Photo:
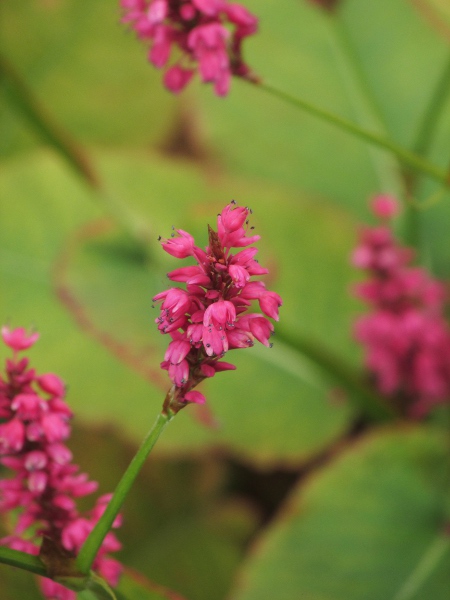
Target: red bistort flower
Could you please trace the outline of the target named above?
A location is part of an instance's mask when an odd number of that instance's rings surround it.
[[[189,82],[197,68],[203,82],[214,83],[215,94],[225,96],[229,90],[231,75],[250,78],[250,70],[243,60],[241,46],[244,38],[256,32],[258,23],[257,18],[239,4],[229,4],[227,0],[121,0],[120,4],[125,13],[121,22],[130,23],[140,39],[150,43],[149,60],[157,69],[166,67],[175,48],[179,53],[175,61],[165,72],[164,79],[165,86],[174,93],[180,92]]]
[[[70,434],[69,422],[72,417],[72,412],[64,401],[65,387],[60,378],[51,373],[39,376],[34,369],[28,368],[28,358],[19,358],[18,354],[36,343],[39,334],[27,335],[23,328],[11,330],[5,326],[2,330],[3,341],[13,350],[13,358],[6,361],[6,372],[4,377],[0,375],[0,463],[12,471],[14,476],[0,481],[0,514],[15,514],[15,522],[12,534],[0,540],[0,544],[31,554],[38,554],[43,537],[75,556],[105,509],[110,497],[106,495],[99,498],[90,515],[81,516],[77,510],[75,499],[92,493],[98,488],[97,483],[89,480],[87,474],[78,472],[78,466],[72,463],[72,454],[65,443]],[[104,540],[92,567],[113,586],[117,585],[122,568],[119,562],[106,554],[119,550],[121,546],[114,534],[110,531]],[[41,590],[49,600],[75,600],[76,596],[74,592],[47,578],[39,578]],[[118,517],[113,527],[118,527],[121,521]]]
[[[367,368],[372,375],[376,386],[381,393],[388,396],[400,411],[414,417],[423,417],[434,405],[450,400],[450,332],[444,317],[445,290],[442,284],[430,276],[424,269],[410,266],[414,254],[412,250],[401,246],[395,239],[389,226],[384,223],[376,227],[366,228],[361,232],[360,242],[353,254],[353,265],[368,272],[369,280],[358,285],[355,293],[372,307],[371,313],[358,319],[355,325],[355,338],[365,346]],[[388,222],[397,210],[396,200],[388,196],[378,196],[373,201],[372,210],[379,219]]]
[[[234,201],[222,210],[217,219],[217,232],[208,226],[210,244],[203,250],[194,244],[194,237],[182,230],[177,230],[177,236],[161,242],[164,250],[176,258],[194,257],[198,264],[177,269],[167,274],[172,281],[185,283],[186,289],[173,287],[155,296],[152,301],[161,302],[161,312],[156,322],[161,333],[170,335],[172,339],[160,367],[167,370],[174,386],[170,394],[170,406],[178,410],[188,402],[205,403],[202,393],[191,390],[205,378],[214,376],[216,372],[235,369],[234,365],[221,360],[228,350],[252,346],[256,340],[270,347],[269,339],[273,332],[273,324],[264,316],[259,313],[247,312],[253,300],[257,300],[264,315],[278,321],[278,310],[283,301],[277,293],[267,290],[262,281],[251,281],[252,277],[267,274],[268,270],[261,267],[255,259],[257,248],[249,246],[261,238],[257,235],[248,235],[248,217],[251,211],[245,207],[238,207]],[[245,248],[235,253],[231,252],[231,248]]]

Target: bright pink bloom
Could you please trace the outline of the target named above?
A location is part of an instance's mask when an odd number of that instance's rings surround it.
[[[36,342],[39,337],[38,333],[27,335],[25,328],[17,328],[11,331],[7,326],[3,326],[1,330],[2,336],[4,343],[14,350],[19,351],[26,349],[30,347]]]
[[[178,93],[188,84],[197,68],[204,83],[210,82],[214,84],[215,93],[221,97],[228,93],[232,75],[255,79],[242,57],[242,41],[257,31],[258,19],[239,4],[229,4],[227,0],[121,0],[120,4],[123,10],[123,22],[131,25],[140,39],[150,44],[149,61],[157,68],[165,68],[172,55],[177,54],[176,62],[167,69],[164,76],[164,84],[171,92]]]
[[[247,246],[258,240],[259,236],[248,236],[248,218],[251,211],[245,207],[237,207],[234,201],[217,216],[217,233],[209,227],[209,244],[204,251],[194,245],[193,238],[183,231],[178,229],[179,237],[168,242],[163,241],[162,246],[171,256],[187,256],[183,250],[174,252],[174,248],[183,248],[189,239],[189,254],[195,257],[197,265],[176,269],[168,274],[169,280],[186,283],[187,290],[172,288],[155,296],[154,301],[161,301],[161,312],[159,317],[155,320],[161,333],[169,333],[172,338],[160,367],[167,370],[174,385],[173,397],[178,409],[189,402],[203,403],[204,397],[198,392],[191,391],[198,383],[218,372],[236,368],[232,364],[219,361],[229,349],[252,347],[255,340],[271,347],[269,339],[273,332],[273,326],[265,316],[257,313],[245,314],[252,300],[258,300],[263,314],[278,321],[278,310],[282,303],[281,297],[274,292],[268,291],[261,281],[250,281],[253,276],[268,273],[254,258],[258,250],[253,247],[232,254],[231,248]]]
[[[65,390],[62,380],[52,373],[38,376],[34,370],[28,368],[28,359],[16,359],[17,352],[26,349],[36,341],[37,335],[27,336],[22,328],[11,331],[3,329],[4,341],[14,350],[14,359],[6,361],[6,375],[0,377],[0,403],[2,423],[0,427],[0,463],[13,472],[12,478],[0,480],[0,514],[14,511],[16,517],[13,533],[0,540],[0,544],[32,554],[38,554],[43,534],[69,551],[78,552],[104,509],[105,497],[99,499],[96,506],[87,517],[80,517],[74,499],[91,494],[98,488],[97,482],[89,480],[86,474],[78,472],[78,466],[71,464],[72,454],[64,443],[70,434],[71,411],[63,399]],[[102,545],[92,567],[105,577],[111,585],[116,585],[121,571],[121,565],[106,555],[121,548],[113,533],[109,533]],[[40,578],[41,591],[48,599],[75,600],[77,594],[48,579]]]
[[[374,197],[371,203],[371,207],[374,214],[378,217],[382,219],[388,219],[388,220],[397,214],[399,209],[398,201],[393,197],[389,195],[379,195]]]
[[[400,411],[415,417],[423,417],[435,404],[450,400],[450,332],[444,317],[444,305],[445,293],[442,284],[434,279],[423,269],[409,266],[413,255],[412,250],[398,245],[388,225],[364,229],[361,234],[360,244],[353,253],[353,264],[369,273],[369,280],[356,286],[356,294],[371,306],[372,312],[358,319],[355,325],[355,336],[366,348],[366,366],[372,375],[375,384],[381,393],[389,396]],[[375,214],[386,221],[396,213],[397,205],[393,198],[384,196],[375,198],[372,205]]]
[[[163,80],[165,87],[170,91],[176,94],[182,91],[188,84],[192,78],[194,74],[194,70],[190,69],[184,69],[178,65],[174,65],[168,69],[164,75]]]

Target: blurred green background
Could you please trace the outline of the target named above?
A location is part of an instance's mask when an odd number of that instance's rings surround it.
[[[428,179],[410,176],[394,158],[240,81],[233,81],[230,96],[222,100],[196,81],[179,98],[163,90],[160,73],[146,62],[146,50],[121,23],[118,3],[102,0],[2,0],[1,10],[0,221],[0,320],[14,326],[35,326],[42,338],[29,355],[40,372],[55,371],[69,384],[68,402],[77,414],[72,445],[78,463],[100,482],[102,493],[112,489],[160,408],[168,381],[158,367],[168,341],[156,332],[150,298],[167,286],[165,273],[179,265],[161,250],[156,238],[169,236],[172,224],[194,234],[200,246],[206,244],[206,225],[232,198],[254,210],[252,222],[260,236],[260,261],[271,269],[268,284],[285,298],[273,349],[259,348],[229,356],[239,370],[222,374],[205,384],[208,407],[184,410],[163,435],[124,510],[123,563],[190,600],[326,600],[445,599],[450,588],[450,556],[439,534],[444,505],[447,448],[439,418],[432,425],[363,425],[350,395],[320,369],[305,348],[319,346],[357,368],[362,355],[351,339],[351,323],[361,308],[348,291],[355,278],[348,261],[361,222],[371,221],[366,201],[374,194],[388,192],[422,201],[435,197],[420,214],[417,236],[420,256],[438,276],[449,278],[450,248],[447,240],[450,194]],[[274,85],[415,149],[425,116],[434,101],[449,61],[450,12],[445,0],[342,0],[331,14],[308,0],[249,0],[245,5],[260,17],[260,33],[245,46],[245,57],[254,70]],[[48,141],[30,117],[30,108],[70,138],[102,185],[94,189]],[[444,169],[450,158],[450,99],[443,94],[427,137],[426,156]],[[29,576],[1,567],[2,600],[39,597]],[[401,596],[405,584],[428,554],[438,557],[430,573],[411,596]],[[168,592],[149,592],[144,586],[127,592],[131,599],[169,598]]]

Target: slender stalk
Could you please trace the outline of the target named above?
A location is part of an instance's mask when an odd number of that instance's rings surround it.
[[[334,59],[356,121],[358,125],[373,129],[378,135],[388,136],[388,132],[370,87],[367,81],[345,26],[336,14],[331,11],[325,15],[330,34],[329,40]],[[390,153],[375,147],[369,146],[368,150],[373,168],[379,182],[380,192],[393,194],[397,197],[403,197],[405,192],[405,184],[399,163],[395,156]]]
[[[45,566],[39,558],[33,555],[1,546],[0,549],[0,563],[5,564],[22,569],[41,576],[47,576],[47,571]]]
[[[424,156],[428,152],[439,121],[449,96],[450,86],[450,57],[449,57],[439,78],[422,117],[415,140],[413,144],[413,151],[417,154]],[[406,205],[406,233],[405,237],[408,244],[420,249],[421,243],[421,221],[418,209],[416,205],[413,201],[409,201]],[[415,189],[417,182],[417,172],[413,172],[407,177],[408,191],[408,197],[413,198]]]
[[[90,570],[99,549],[105,537],[112,526],[135,480],[153,447],[164,429],[173,417],[173,413],[162,412],[158,416],[153,426],[147,435],[127,469],[120,480],[106,509],[86,540],[80,551],[76,561],[77,566],[81,573],[87,574]]]
[[[377,133],[368,130],[346,119],[319,107],[312,103],[283,91],[268,83],[260,80],[254,80],[249,78],[248,81],[270,94],[324,121],[334,125],[342,130],[347,132],[362,140],[391,152],[405,165],[436,180],[446,186],[450,187],[450,174],[444,170],[400,145],[385,137]]]
[[[447,553],[450,548],[450,537],[447,535],[441,535],[435,539],[427,549],[419,562],[409,577],[392,600],[411,600],[417,596],[417,593],[431,574],[436,568],[443,557]]]
[[[442,71],[428,105],[422,117],[421,123],[419,127],[413,147],[414,152],[420,155],[425,155],[428,151],[438,123],[442,115],[442,113],[448,99],[450,90],[450,55]]]

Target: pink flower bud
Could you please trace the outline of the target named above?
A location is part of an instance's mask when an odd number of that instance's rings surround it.
[[[6,326],[2,326],[1,332],[4,343],[15,351],[21,351],[26,349],[32,346],[36,342],[39,337],[38,333],[27,335],[25,328],[18,328],[11,330]]]

